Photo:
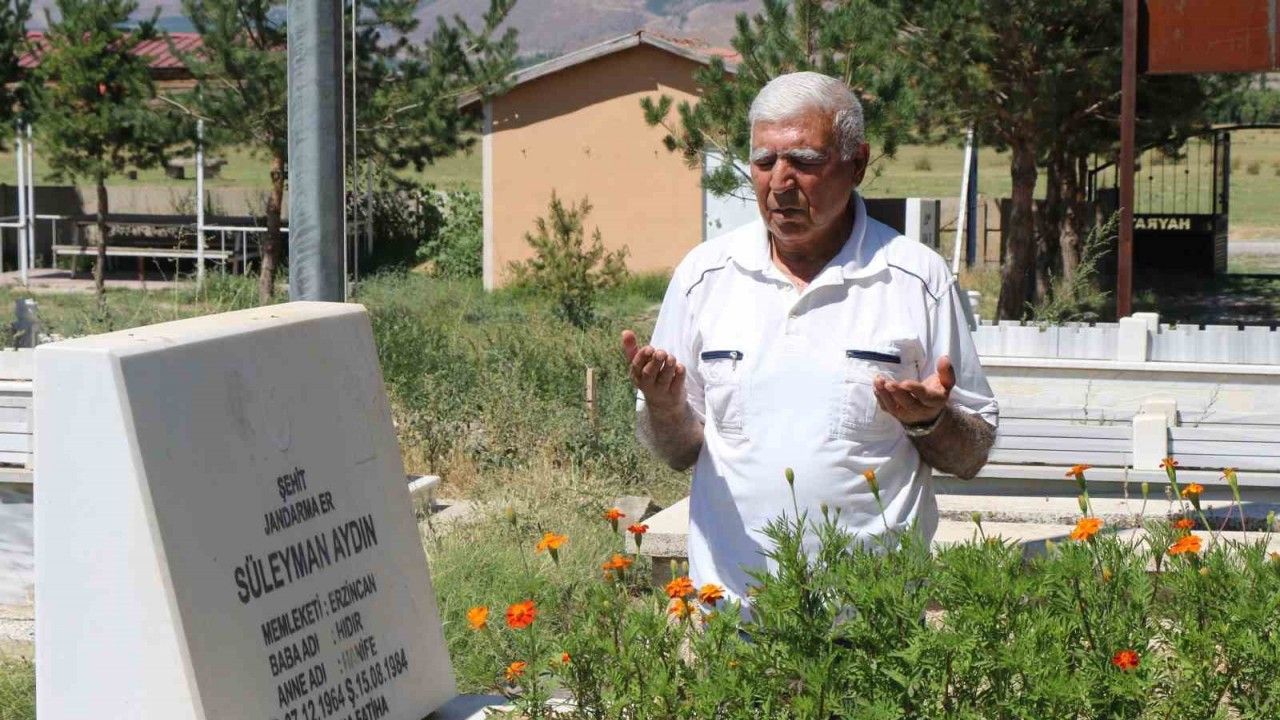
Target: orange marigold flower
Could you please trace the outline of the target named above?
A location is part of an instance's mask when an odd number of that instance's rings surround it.
[[[1181,537],[1174,543],[1169,548],[1167,552],[1171,556],[1188,553],[1194,554],[1199,552],[1201,548],[1201,538],[1195,535],[1189,534]]]
[[[614,554],[611,559],[603,564],[602,568],[607,571],[624,571],[632,564],[632,560],[620,554]]]
[[[1166,470],[1175,468],[1179,466],[1179,462],[1171,457],[1166,457],[1160,464],[1160,468]]]
[[[1139,666],[1140,660],[1139,655],[1133,649],[1126,649],[1116,652],[1111,659],[1111,663],[1116,667],[1123,671],[1127,671],[1135,669]]]
[[[528,663],[524,661],[514,661],[507,666],[505,673],[505,675],[508,682],[514,682],[523,675]]]
[[[531,625],[534,621],[537,613],[535,605],[532,600],[526,600],[509,606],[506,612],[506,619],[508,626],[514,629],[524,629]]]
[[[1076,541],[1083,541],[1090,540],[1094,535],[1098,533],[1103,523],[1101,519],[1094,517],[1085,517],[1080,520],[1070,534],[1070,539]]]
[[[1086,471],[1092,468],[1092,466],[1087,464],[1078,464],[1073,466],[1066,474],[1066,477],[1080,479]]]
[[[641,547],[642,539],[643,535],[647,532],[649,527],[647,524],[636,523],[631,525],[627,528],[628,532],[632,534],[637,550]]]
[[[681,576],[670,581],[665,587],[666,594],[671,598],[684,598],[695,594],[695,588],[690,578],[686,576]]]
[[[706,583],[698,590],[698,598],[701,603],[708,605],[714,605],[725,597],[723,588],[713,583]]]
[[[603,516],[610,523],[613,530],[617,533],[618,527],[618,521],[626,516],[618,507],[612,507],[605,511]]]
[[[688,617],[692,611],[692,606],[682,598],[674,597],[670,601],[668,607],[667,612],[674,617],[681,619]]]
[[[1198,483],[1192,482],[1182,489],[1181,494],[1184,499],[1189,499],[1195,497],[1199,497],[1204,491],[1204,486]]]
[[[551,551],[553,554],[568,541],[568,536],[551,532],[546,532],[536,546],[536,552]]]
[[[486,628],[489,610],[486,606],[476,606],[469,609],[466,615],[468,623],[472,629],[479,630]]]
[[[1181,531],[1188,531],[1194,528],[1196,524],[1192,519],[1186,517],[1182,517],[1172,524],[1174,528]]]
[[[562,652],[561,656],[561,660],[562,664],[569,664],[571,660],[571,655],[567,652]]]

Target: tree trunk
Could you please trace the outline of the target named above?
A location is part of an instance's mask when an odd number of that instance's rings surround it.
[[[106,219],[109,210],[108,203],[108,196],[104,177],[98,176],[96,180],[97,203],[96,222],[97,233],[96,244],[96,259],[94,267],[94,280],[96,297],[100,308],[105,306],[105,266],[107,258],[106,251],[107,247],[108,227]]]
[[[1037,254],[1034,297],[1034,301],[1037,305],[1053,295],[1053,281],[1061,274],[1057,264],[1059,257],[1059,241],[1060,221],[1063,213],[1061,189],[1061,164],[1056,154],[1051,154],[1046,169],[1046,196],[1036,215],[1036,242]]]
[[[1084,231],[1087,223],[1087,205],[1086,188],[1087,160],[1084,156],[1077,158],[1067,158],[1060,178],[1062,210],[1059,220],[1059,242],[1063,277],[1068,281],[1073,278],[1083,254]]]
[[[1002,286],[997,310],[1000,319],[1019,319],[1025,316],[1027,302],[1030,298],[1030,284],[1035,268],[1035,256],[1033,210],[1033,200],[1037,174],[1034,150],[1030,141],[1023,137],[1012,145],[1011,172],[1011,208],[1006,239],[1006,255],[1002,269]]]
[[[281,154],[273,154],[270,167],[271,189],[266,208],[267,229],[261,255],[259,286],[259,304],[267,304],[272,301],[276,274],[279,263],[281,243],[281,212],[285,181],[284,169],[285,159]]]

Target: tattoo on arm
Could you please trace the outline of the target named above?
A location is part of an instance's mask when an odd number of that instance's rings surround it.
[[[647,406],[637,413],[636,438],[656,456],[673,469],[685,470],[696,464],[703,442],[703,425],[686,405],[676,412],[654,415]]]
[[[962,412],[949,405],[943,410],[943,416],[935,430],[924,437],[910,438],[921,456],[931,467],[967,480],[973,478],[985,464],[995,439],[995,429],[978,415]]]

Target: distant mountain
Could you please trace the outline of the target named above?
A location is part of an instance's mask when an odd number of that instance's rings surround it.
[[[716,45],[726,46],[733,33],[735,15],[742,12],[755,13],[760,7],[759,0],[518,0],[509,22],[519,33],[520,54],[525,56],[559,54],[640,29],[651,29],[705,40]],[[479,22],[488,3],[483,0],[425,0],[420,11],[422,23],[419,33],[430,33],[438,18],[458,15],[473,23]],[[183,17],[180,0],[140,0],[137,16],[146,17],[159,8],[161,17],[161,27],[172,32],[191,30],[190,25]],[[33,0],[32,28],[46,27],[44,9],[54,7],[54,0]]]

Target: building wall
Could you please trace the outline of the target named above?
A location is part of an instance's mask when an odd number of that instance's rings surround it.
[[[689,168],[680,155],[668,152],[661,143],[665,131],[645,125],[640,98],[669,95],[676,101],[697,100],[692,75],[698,63],[642,44],[525,83],[492,100],[487,124],[485,186],[490,195],[486,210],[492,241],[486,249],[486,287],[504,284],[509,263],[529,258],[532,252],[523,235],[533,232],[535,219],[546,216],[552,191],[567,204],[588,198],[594,208],[586,220],[588,236],[598,226],[607,249],[628,247],[628,267],[634,273],[669,271],[702,239],[701,170]]]

